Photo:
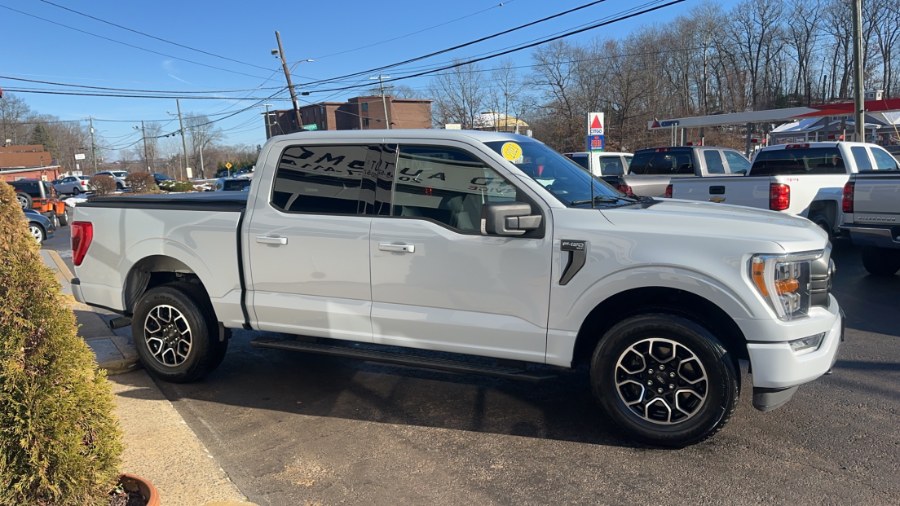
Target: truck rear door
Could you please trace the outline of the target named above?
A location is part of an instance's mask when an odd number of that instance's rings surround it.
[[[360,212],[361,177],[368,152],[367,145],[328,144],[316,145],[293,145],[286,141],[271,148],[277,161],[263,163],[263,173],[256,176],[263,181],[273,181],[272,188],[257,188],[245,232],[245,271],[254,328],[304,335],[361,341],[372,340],[369,253],[369,235],[372,219]]]

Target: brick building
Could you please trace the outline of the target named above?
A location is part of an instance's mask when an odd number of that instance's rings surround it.
[[[48,180],[52,180],[59,176],[60,167],[53,164],[52,155],[41,145],[13,145],[0,147],[0,181],[11,181],[26,178],[34,178]]]
[[[402,99],[386,96],[383,103],[381,95],[375,96],[354,97],[345,102],[323,102],[305,106],[300,109],[303,123],[309,130],[311,125],[315,125],[315,130],[354,130],[381,129],[386,128],[385,109],[390,120],[392,129],[426,129],[432,127],[431,110],[431,100],[419,99]],[[266,130],[267,137],[299,131],[293,109],[272,111]]]

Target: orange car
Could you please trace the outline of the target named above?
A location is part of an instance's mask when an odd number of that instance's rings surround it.
[[[52,185],[48,182],[35,179],[23,179],[10,182],[16,192],[16,197],[23,209],[33,209],[51,220],[55,225],[62,226],[67,225],[68,221],[65,203],[59,200],[56,192]]]

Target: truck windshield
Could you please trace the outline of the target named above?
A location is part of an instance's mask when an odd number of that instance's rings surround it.
[[[489,142],[485,144],[541,185],[567,207],[589,207],[594,203],[621,203],[626,204],[634,202],[603,181],[595,179],[576,163],[539,142],[514,140]]]

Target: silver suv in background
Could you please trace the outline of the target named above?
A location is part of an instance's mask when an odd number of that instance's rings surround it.
[[[60,194],[72,194],[76,195],[91,191],[91,189],[88,176],[83,176],[78,175],[74,176],[69,176],[61,178],[53,183],[54,189]]]
[[[124,190],[128,185],[125,179],[129,172],[122,170],[114,170],[112,171],[105,171],[97,172],[96,175],[104,175],[112,177],[116,182],[116,186],[117,190]]]
[[[700,146],[679,146],[643,149],[636,151],[629,167],[628,173],[619,177],[616,188],[628,195],[658,197],[667,196],[667,188],[673,178],[743,175],[750,169],[750,161],[739,152],[729,148]]]

